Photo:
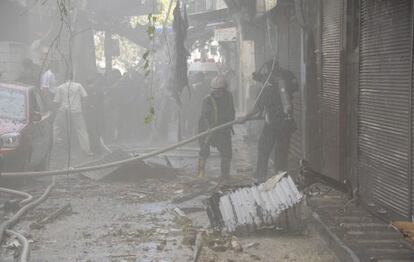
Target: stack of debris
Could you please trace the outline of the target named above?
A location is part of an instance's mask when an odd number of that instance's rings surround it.
[[[303,228],[305,215],[303,196],[297,188],[291,177],[285,172],[272,177],[264,183],[251,186],[244,186],[225,188],[208,199],[207,204],[207,213],[212,227],[221,230],[225,230],[229,232],[248,233],[267,228],[271,228],[291,230],[299,230]]]

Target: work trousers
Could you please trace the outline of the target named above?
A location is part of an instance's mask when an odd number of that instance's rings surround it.
[[[72,112],[70,115],[70,122],[68,119],[69,115],[68,111],[59,110],[56,117],[54,125],[54,135],[56,143],[67,141],[67,143],[71,143],[67,137],[68,133],[67,124],[69,121],[70,127],[69,125],[69,129],[72,133],[72,130],[76,133],[78,140],[80,146],[83,152],[89,155],[93,154],[92,153],[90,147],[90,142],[88,133],[83,114],[76,112],[77,113]]]
[[[258,155],[256,172],[255,176],[258,181],[265,181],[267,178],[268,169],[268,165],[269,157],[274,149],[274,169],[275,173],[286,170],[288,166],[288,156],[289,144],[291,133],[287,129],[287,128],[279,124],[273,123],[266,123],[264,126],[258,142]]]
[[[232,146],[231,135],[230,131],[225,130],[225,132],[216,134],[209,138],[204,139],[200,141],[200,150],[199,155],[200,159],[206,161],[210,154],[210,147],[212,146],[218,149],[221,159],[221,174],[224,178],[230,175],[230,170],[232,155]]]

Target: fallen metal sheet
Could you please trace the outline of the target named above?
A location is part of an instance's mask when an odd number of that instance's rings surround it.
[[[264,183],[256,185],[233,188],[229,188],[223,192],[215,193],[207,202],[207,213],[212,227],[233,232],[241,230],[251,232],[265,228],[278,226],[280,222],[279,218],[283,213],[286,217],[290,212],[288,211],[303,201],[303,196],[298,190],[291,177],[286,172],[274,176]]]
[[[81,167],[96,166],[106,164],[111,162],[118,161],[130,158],[131,156],[127,153],[124,151],[120,150],[116,150],[105,156],[97,161],[89,162],[79,167]],[[102,179],[108,176],[114,172],[122,166],[117,166],[115,167],[108,168],[96,170],[80,173],[84,176],[93,180],[97,181]]]

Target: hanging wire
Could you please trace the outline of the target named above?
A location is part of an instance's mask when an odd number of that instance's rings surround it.
[[[265,12],[266,26],[266,32],[271,50],[273,55],[272,65],[271,70],[262,87],[259,93],[256,98],[254,105],[254,107],[256,107],[260,98],[261,98],[266,87],[267,87],[270,80],[274,72],[273,72],[276,65],[277,59],[277,53],[274,47],[270,34],[270,19],[268,15],[268,12],[266,4],[266,0],[263,0]]]

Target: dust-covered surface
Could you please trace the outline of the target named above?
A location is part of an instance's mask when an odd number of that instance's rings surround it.
[[[165,173],[163,177],[152,178],[142,174],[130,172],[127,180],[114,178],[109,181],[96,182],[78,175],[72,176],[62,176],[57,179],[57,184],[48,200],[25,217],[15,228],[31,241],[31,261],[180,261],[192,261],[197,235],[202,235],[202,247],[200,261],[338,261],[328,246],[313,228],[309,227],[301,233],[268,232],[253,236],[238,236],[220,235],[209,230],[209,222],[202,202],[216,186],[218,179],[213,176],[218,173],[218,158],[213,156],[209,164],[209,181],[194,178],[196,158],[171,157],[170,160],[175,168],[173,174]],[[241,154],[247,148],[239,145],[236,139],[236,148],[239,153],[233,162],[233,182],[238,184],[242,182],[249,183],[249,174],[251,166],[243,156],[248,157],[249,153]],[[70,202],[73,212],[63,214],[40,229],[30,229],[30,224]],[[26,186],[33,195],[39,196],[50,179],[42,178]],[[14,240],[9,238],[3,246],[1,252],[6,255],[3,261],[13,261]],[[63,158],[55,157],[54,165],[62,165]],[[186,217],[182,217],[175,210],[176,206],[186,213]],[[153,161],[162,162],[162,158]],[[74,161],[81,161],[75,157]]]

